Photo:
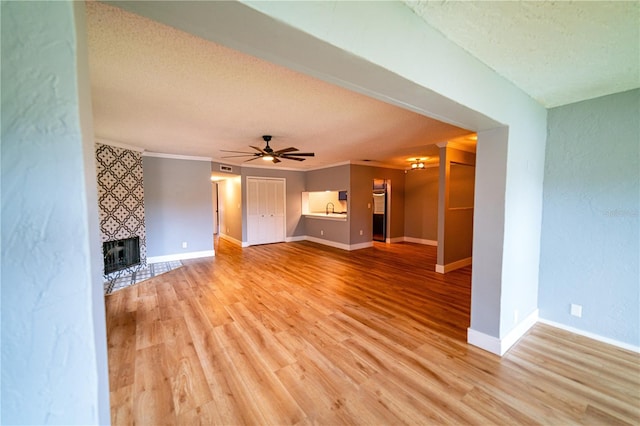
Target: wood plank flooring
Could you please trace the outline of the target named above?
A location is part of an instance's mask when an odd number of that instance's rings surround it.
[[[640,355],[542,325],[537,325],[502,358],[465,344],[470,310],[470,267],[444,275],[434,273],[435,247],[403,243],[347,252],[307,242],[255,246],[243,249],[222,240],[217,244],[217,257],[185,261],[183,267],[106,297],[112,423],[116,425],[201,425],[476,424],[640,424]]]

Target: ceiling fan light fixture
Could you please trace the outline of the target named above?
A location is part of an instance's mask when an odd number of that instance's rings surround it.
[[[299,152],[298,148],[291,147],[275,150],[270,147],[269,143],[273,137],[269,135],[263,135],[262,138],[266,145],[263,149],[252,145],[248,146],[257,152],[232,151],[230,150],[221,150],[221,152],[236,154],[222,157],[222,158],[245,157],[252,157],[244,162],[253,161],[261,158],[265,161],[270,161],[275,164],[280,163],[282,159],[300,161],[298,162],[305,161],[305,157],[313,157],[316,155],[311,152]]]

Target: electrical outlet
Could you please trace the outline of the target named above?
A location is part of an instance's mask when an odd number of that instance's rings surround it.
[[[372,208],[371,207],[371,203],[368,203],[367,206],[368,209]]]
[[[187,242],[182,242],[182,248],[185,249],[187,248]]]
[[[324,231],[322,229],[320,232],[321,237],[322,236],[324,235]]]
[[[359,236],[360,234],[362,236],[363,234],[363,230],[360,230],[359,232]]]
[[[571,304],[571,308],[570,311],[571,315],[576,317],[581,318],[582,316],[582,306],[580,305],[575,304]]]

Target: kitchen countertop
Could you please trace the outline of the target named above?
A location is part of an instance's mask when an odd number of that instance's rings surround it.
[[[306,213],[302,215],[309,218],[318,219],[332,220],[341,221],[346,221],[347,219],[347,214],[345,213],[328,213],[330,214],[322,213]]]

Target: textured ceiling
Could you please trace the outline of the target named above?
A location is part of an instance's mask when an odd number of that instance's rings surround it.
[[[554,107],[640,87],[640,1],[444,1],[421,0],[404,2],[430,25],[516,85],[546,107]]]
[[[248,145],[264,146],[260,135],[273,134],[272,148],[277,149],[293,146],[303,151],[315,152],[316,156],[303,162],[283,161],[277,168],[314,168],[346,161],[371,160],[396,167],[408,166],[407,157],[437,157],[437,149],[433,144],[466,135],[470,132],[350,91],[241,53],[102,3],[87,2],[87,26],[95,135],[99,140],[119,142],[162,153],[208,157],[239,165],[244,158],[222,159],[222,150],[252,151]]]
[[[315,168],[347,161],[371,160],[375,163],[399,167],[408,166],[407,158],[437,156],[436,143],[448,140],[474,145],[467,137],[470,132],[350,91],[199,38],[115,7],[92,1],[87,3],[87,27],[95,134],[98,140],[118,142],[161,153],[207,157],[238,165],[243,159],[224,159],[221,150],[249,150],[248,145],[262,146],[261,134],[274,135],[271,146],[276,149],[293,146],[303,151],[314,151],[316,156],[303,162],[283,161],[277,168]],[[551,107],[640,87],[639,2],[499,2],[415,1],[405,3],[428,23],[545,106]]]

